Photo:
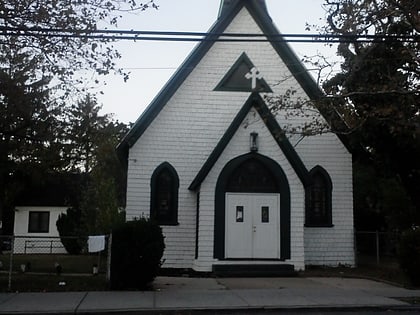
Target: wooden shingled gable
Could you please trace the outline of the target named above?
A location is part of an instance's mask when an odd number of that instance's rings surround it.
[[[230,91],[253,92],[262,92],[271,93],[273,92],[262,76],[260,78],[256,78],[256,85],[257,86],[253,87],[251,82],[250,77],[247,77],[254,68],[258,72],[259,72],[247,55],[246,55],[245,51],[238,59],[228,72],[222,79],[219,83],[214,90],[217,91]]]
[[[275,35],[276,40],[271,41],[272,46],[287,66],[290,71],[311,100],[316,100],[323,97],[323,93],[303,65],[299,59],[285,41],[273,23],[266,10],[265,6],[261,6],[260,1],[248,0],[232,1],[230,5],[223,8],[222,13],[217,21],[210,30],[205,40],[201,41],[159,93],[136,121],[133,126],[117,147],[117,151],[120,158],[127,164],[128,151],[141,136],[148,127],[157,116],[174,94],[214,44],[220,34],[222,34],[242,8],[246,7],[263,32],[269,36]],[[320,108],[320,112],[329,123],[332,119],[331,114],[324,111]],[[346,144],[344,137],[339,138]]]
[[[241,124],[251,109],[251,108],[255,108],[275,140],[300,179],[304,186],[308,186],[310,183],[309,173],[299,156],[289,141],[273,115],[262,98],[258,93],[254,92],[245,103],[212,152],[188,188],[193,191],[197,190],[218,159]]]

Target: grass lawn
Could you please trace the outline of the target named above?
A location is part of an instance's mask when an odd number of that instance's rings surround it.
[[[28,272],[52,273],[56,273],[56,263],[60,264],[63,273],[84,273],[88,274],[92,273],[92,265],[100,263],[100,271],[106,271],[106,257],[98,258],[98,255],[65,255],[55,254],[51,255],[47,254],[13,254],[13,271],[21,271],[20,266],[23,265],[29,266]],[[9,254],[0,255],[0,260],[3,266],[3,270],[9,270],[10,257]]]
[[[99,261],[98,255],[59,255],[37,254],[13,254],[11,291],[15,292],[72,291],[95,291],[108,289],[108,284],[105,278],[106,264],[106,257],[102,256]],[[5,253],[0,255],[0,259],[2,266],[0,274],[0,292],[7,292],[9,287],[8,282],[9,277],[8,274],[10,263],[10,253]],[[98,264],[98,260],[100,263],[99,275],[92,276],[93,265]],[[56,267],[57,262],[61,267],[61,274],[57,276]],[[27,270],[23,274],[21,270],[21,265],[25,265]]]
[[[313,267],[308,267],[305,271],[300,273],[301,276],[308,277],[345,277],[364,278],[388,283],[407,288],[413,288],[409,280],[396,263],[384,263],[382,264],[366,264],[360,265],[356,268],[340,267],[335,268]]]
[[[108,286],[105,275],[74,276],[64,275],[60,276],[54,275],[24,274],[12,274],[11,291],[14,292],[55,292],[78,291],[103,291],[109,289]],[[0,292],[8,292],[8,273],[0,273]]]
[[[105,276],[106,264],[106,258],[101,256],[100,265],[100,275],[92,276],[92,265],[98,262],[98,255],[82,255],[78,256],[66,255],[14,255],[13,260],[13,271],[11,285],[11,291],[26,292],[81,291],[101,291],[109,289]],[[308,277],[355,277],[387,282],[408,288],[412,288],[408,279],[400,269],[395,261],[382,261],[378,266],[376,263],[363,261],[357,268],[340,267],[336,268],[310,267],[303,272],[299,273],[299,276]],[[3,254],[0,259],[4,265],[0,274],[0,292],[8,292],[8,266],[10,256]],[[62,275],[56,275],[54,266],[57,261],[62,267]],[[20,272],[20,265],[30,263],[30,270],[24,273]],[[413,302],[419,303],[419,298]]]

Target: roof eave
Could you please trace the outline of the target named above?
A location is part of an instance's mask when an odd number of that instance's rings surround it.
[[[117,151],[125,150],[126,147],[130,148],[144,132],[151,123],[193,70],[213,45],[217,35],[213,34],[220,34],[228,26],[239,11],[244,5],[240,0],[237,5],[233,6],[230,12],[226,14],[213,25],[205,39],[198,44],[158,94],[152,101],[142,114],[136,121],[117,147]]]

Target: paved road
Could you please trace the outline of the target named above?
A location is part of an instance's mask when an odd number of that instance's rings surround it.
[[[158,314],[165,315],[297,315],[301,314],[310,315],[419,315],[420,311],[387,310],[383,311],[370,311],[364,310],[348,311],[350,310],[342,311],[327,310],[323,311],[315,310],[307,309],[309,310],[297,310],[293,311],[277,310],[243,310],[221,311],[167,311]],[[124,312],[120,313],[101,313],[107,315],[144,315],[148,313],[141,312],[137,313],[135,312],[131,313]],[[100,313],[96,313],[97,315],[102,314]]]
[[[0,294],[0,314],[131,314],[201,314],[298,314],[302,313],[323,314],[332,312],[347,311],[347,314],[358,314],[362,311],[371,311],[365,314],[395,314],[383,311],[389,310],[395,311],[409,310],[420,315],[420,310],[398,298],[420,297],[420,290],[409,290],[378,282],[361,279],[329,278],[186,278],[158,277],[154,283],[154,291],[121,292],[111,291],[107,292],[11,293]],[[383,313],[372,313],[373,309]]]
[[[380,311],[361,311],[363,310],[355,311],[341,311],[343,312],[335,311],[322,311],[324,312],[310,310],[286,311],[269,310],[257,311],[242,311],[237,311],[221,313],[209,312],[200,312],[199,315],[253,315],[297,315],[301,314],[316,315],[369,315],[419,315],[420,311],[398,311],[394,310]],[[176,315],[195,315],[190,313],[182,313],[177,312]]]
[[[310,310],[284,311],[271,310],[255,311],[245,311],[241,310],[241,311],[226,312],[222,313],[208,312],[200,312],[199,315],[254,315],[297,315],[301,314],[316,315],[369,315],[420,315],[420,310],[419,312],[413,311],[398,311],[394,310],[380,311],[361,311],[363,310],[355,311],[341,311],[343,312],[335,311],[322,311],[324,312]],[[176,312],[176,315],[196,315],[191,313]]]

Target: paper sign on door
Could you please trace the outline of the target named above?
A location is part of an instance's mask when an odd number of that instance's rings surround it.
[[[236,209],[236,222],[240,222],[238,223],[244,222],[244,207],[242,206],[237,206]]]

